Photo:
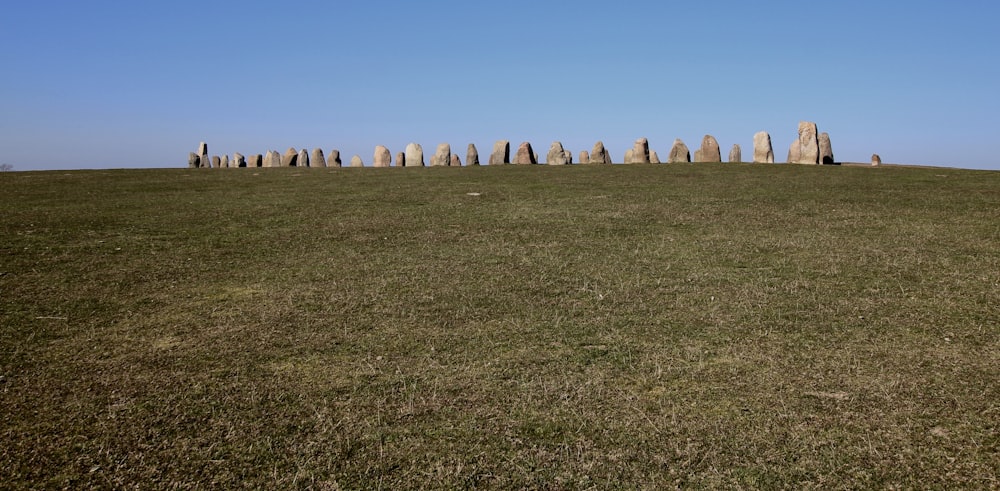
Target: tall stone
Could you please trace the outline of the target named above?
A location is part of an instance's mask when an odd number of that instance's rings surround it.
[[[204,158],[208,156],[208,146],[206,142],[200,142],[198,148],[197,156]]]
[[[491,165],[502,165],[510,163],[510,144],[508,140],[497,140],[494,144],[488,164]]]
[[[451,151],[449,143],[442,143],[438,145],[434,154],[431,158],[430,166],[449,166],[451,161]]]
[[[410,167],[422,167],[425,165],[424,160],[424,153],[421,145],[416,143],[409,143],[405,148],[405,166]]]
[[[396,154],[396,158],[395,165],[397,167],[405,167],[405,152],[399,152]]]
[[[264,167],[274,168],[281,167],[281,156],[278,152],[273,150],[269,150],[265,156],[264,163]]]
[[[201,160],[199,155],[193,152],[189,152],[188,161],[188,168],[198,168],[201,164]]]
[[[675,139],[668,156],[667,163],[687,163],[691,161],[690,151],[684,142],[680,139]]]
[[[230,166],[229,156],[227,155],[222,155],[220,158],[220,168],[229,168]]]
[[[597,141],[593,147],[590,156],[590,163],[597,164],[611,164],[612,160],[610,155],[607,151],[602,141]]]
[[[353,155],[350,161],[350,167],[355,168],[365,167],[364,166],[363,161],[359,155]]]
[[[565,150],[560,141],[554,141],[551,145],[546,157],[546,163],[549,165],[568,165],[565,156]]]
[[[765,131],[760,131],[754,135],[754,149],[753,162],[758,163],[774,163],[774,154],[769,134]]]
[[[233,154],[232,166],[238,168],[243,168],[247,167],[247,162],[245,157],[241,154],[237,152]]]
[[[311,153],[310,164],[311,167],[326,167],[327,165],[325,156],[323,150],[320,148],[314,148]]]
[[[650,151],[650,163],[655,164],[660,164],[661,162],[658,155],[656,151]]]
[[[377,168],[390,167],[391,163],[391,154],[387,147],[378,144],[375,148],[372,162],[372,166]]]
[[[835,163],[831,141],[828,133],[824,132],[819,134],[818,139],[819,159],[819,163],[825,165],[834,165]]]
[[[514,159],[514,164],[523,165],[536,164],[537,160],[529,142],[522,142],[519,146]]]
[[[476,147],[473,143],[470,143],[467,148],[466,166],[480,166],[478,151]]]
[[[451,154],[450,163],[449,165],[452,167],[461,167],[462,165],[459,156],[456,154]]]
[[[221,167],[221,159],[220,157],[216,155],[211,157],[212,167],[216,169],[222,168]]]
[[[871,165],[874,166],[879,166],[882,164],[882,160],[878,154],[873,154],[871,158]]]
[[[281,158],[280,165],[282,167],[286,167],[297,166],[298,152],[294,147],[290,147],[284,154]]]
[[[632,149],[631,160],[626,159],[626,163],[633,164],[639,164],[650,163],[650,152],[647,138],[642,137],[636,140],[633,145]]]
[[[566,160],[567,164],[573,164],[573,161],[572,152],[568,150],[564,150],[564,156]]]
[[[624,157],[624,163],[628,164],[632,164],[635,160],[634,156],[635,152],[634,148],[630,148],[626,150]]]
[[[296,165],[299,167],[310,167],[309,155],[307,150],[303,147],[298,153],[296,161]]]
[[[582,164],[589,164],[590,162],[590,154],[585,150],[581,150],[579,153],[579,163]]]
[[[798,149],[794,153],[790,151],[789,162],[794,163],[811,164],[815,164],[819,163],[819,148],[817,126],[814,122],[801,121],[798,127]],[[793,156],[795,159],[791,160]]]
[[[332,149],[329,156],[327,158],[327,167],[342,167],[342,162],[339,149]]]
[[[801,159],[801,146],[799,141],[795,139],[790,145],[786,161],[789,163],[798,163]]]
[[[742,155],[741,148],[739,144],[734,144],[730,152],[729,153],[728,162],[734,163],[738,163],[742,162]]]
[[[247,166],[249,167],[258,168],[263,166],[263,155],[259,154],[256,154],[251,156],[248,162]]]
[[[704,135],[701,146],[696,153],[695,162],[721,162],[721,151],[718,143],[714,136],[710,135]]]

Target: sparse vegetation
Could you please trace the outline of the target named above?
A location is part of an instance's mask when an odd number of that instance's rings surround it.
[[[13,489],[65,487],[398,489],[417,488],[937,488],[997,488],[1000,482],[1000,173],[942,169],[702,164],[674,165],[401,169],[247,169],[213,172],[195,169],[7,173],[0,177],[0,383],[0,482]]]

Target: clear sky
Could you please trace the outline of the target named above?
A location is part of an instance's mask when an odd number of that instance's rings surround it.
[[[769,131],[778,160],[784,160],[800,120],[814,121],[831,136],[836,160],[867,162],[875,151],[887,162],[1000,170],[996,141],[1000,129],[1000,4],[994,0],[953,2],[853,0],[831,2],[787,1],[581,1],[509,0],[489,3],[466,0],[388,1],[160,1],[5,1],[0,18],[0,159],[17,170],[186,166],[187,154],[206,140],[211,154],[282,152],[289,147],[339,149],[345,162],[355,153],[370,164],[375,145],[386,145],[394,155],[410,142],[421,143],[428,158],[438,143],[447,142],[464,159],[467,143],[475,143],[484,162],[495,140],[530,141],[542,157],[555,139],[575,154],[602,139],[617,163],[636,138],[645,137],[664,160],[675,137],[683,139],[693,151],[705,133],[717,137],[725,155],[735,142],[751,157],[754,132]]]

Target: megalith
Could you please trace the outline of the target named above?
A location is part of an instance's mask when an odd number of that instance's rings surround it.
[[[308,151],[304,148],[298,152],[296,162],[297,167],[309,167],[310,164]]]
[[[695,152],[695,162],[721,162],[721,151],[718,143],[714,136],[710,135],[704,135],[700,148]]]
[[[567,163],[565,156],[565,151],[560,141],[554,141],[551,145],[546,157],[546,163],[549,165],[566,165]]]
[[[800,143],[797,139],[790,144],[786,162],[791,163],[799,163],[801,156],[801,148]]]
[[[630,164],[634,163],[634,155],[635,151],[634,148],[630,148],[626,150],[624,157],[624,163],[626,164]]]
[[[197,153],[199,157],[204,158],[208,156],[208,147],[206,142],[200,142],[198,147],[198,151]]]
[[[610,155],[607,151],[602,141],[597,141],[593,147],[590,156],[590,163],[597,164],[611,164],[612,160]]]
[[[573,161],[572,152],[568,150],[564,150],[564,156],[567,164],[573,164]]]
[[[760,131],[753,136],[754,146],[753,162],[758,163],[774,163],[774,154],[769,134],[765,131]]]
[[[310,160],[309,162],[311,167],[326,167],[327,165],[325,156],[323,150],[320,148],[314,148],[312,151]]]
[[[263,155],[259,154],[256,154],[251,156],[248,162],[247,166],[249,167],[258,168],[263,166]]]
[[[835,163],[832,146],[828,132],[819,133],[818,139],[819,159],[819,163],[825,165],[834,165]]]
[[[480,166],[478,151],[474,143],[470,143],[467,148],[466,166]]]
[[[510,163],[510,144],[508,140],[497,140],[494,144],[489,160],[488,165],[502,165]]]
[[[514,164],[522,165],[537,164],[537,159],[530,143],[528,142],[522,142],[519,146],[514,159]]]
[[[879,166],[882,164],[882,160],[878,154],[873,154],[871,158],[871,165],[874,166]]]
[[[421,145],[416,143],[409,143],[405,148],[405,158],[404,162],[406,167],[422,167],[425,165],[424,160],[424,153]]]
[[[650,153],[650,163],[655,164],[660,164],[661,162],[658,155],[656,151],[651,150]]]
[[[355,154],[356,155],[353,155],[350,161],[350,167],[355,168],[356,168],[364,167],[363,161],[360,156]]]
[[[579,163],[582,164],[589,164],[590,162],[590,154],[585,150],[581,150],[579,153]]]
[[[245,157],[237,152],[233,154],[232,166],[238,168],[242,168],[247,167],[247,162]]]
[[[387,147],[378,144],[375,148],[372,163],[372,167],[382,168],[383,167],[390,167],[391,163],[391,154]]]
[[[742,162],[742,155],[741,148],[739,144],[734,144],[729,153],[728,162],[734,163],[738,163]]]
[[[798,127],[798,140],[792,144],[793,147],[798,146],[795,150],[789,150],[789,163],[815,164],[819,163],[819,149],[817,125],[812,122],[801,121]]]
[[[434,154],[431,158],[430,166],[449,166],[451,161],[451,151],[449,143],[442,143],[438,145]]]
[[[264,160],[264,167],[275,168],[281,166],[281,157],[276,150],[269,150],[266,154]]]
[[[395,165],[397,167],[405,167],[405,152],[397,152],[396,156]]]
[[[213,168],[217,169],[221,168],[221,159],[220,157],[216,155],[211,157],[211,161],[212,165]]]
[[[198,168],[201,164],[200,160],[201,160],[199,155],[193,152],[189,152],[188,161],[188,168]]]
[[[675,139],[668,156],[667,163],[686,163],[691,161],[690,151],[684,142],[680,139]]]
[[[327,158],[327,167],[342,167],[342,161],[340,155],[340,151],[337,149],[332,149],[329,156]]]
[[[632,163],[637,164],[650,163],[650,152],[647,138],[643,137],[636,140],[633,145],[632,149],[631,160],[626,159],[626,163]]]
[[[294,147],[290,147],[284,154],[281,158],[280,163],[280,167],[284,167],[297,166],[298,152]]]
[[[462,166],[459,156],[456,154],[451,154],[450,162],[449,166],[455,167],[459,167]]]
[[[229,168],[230,166],[229,156],[227,155],[222,155],[220,158],[220,168]]]

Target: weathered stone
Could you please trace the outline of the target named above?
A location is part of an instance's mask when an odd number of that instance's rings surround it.
[[[311,167],[326,167],[327,165],[325,156],[323,150],[320,148],[314,148],[311,153],[310,164]]]
[[[264,162],[263,167],[276,168],[281,166],[281,157],[278,152],[273,150],[269,150],[266,154],[264,158]]]
[[[359,155],[353,155],[350,161],[350,167],[355,168],[365,167],[364,166],[363,161]]]
[[[254,154],[256,155],[251,156],[248,162],[247,166],[249,167],[258,168],[263,166],[263,155],[259,154]]]
[[[801,149],[799,141],[795,139],[790,145],[787,157],[786,162],[791,163],[798,163],[801,157]]]
[[[721,151],[718,143],[714,136],[710,135],[704,135],[701,146],[696,153],[695,162],[721,162]]]
[[[398,167],[405,167],[405,152],[398,152],[396,155],[395,166]]]
[[[873,154],[871,158],[871,165],[874,166],[879,166],[882,164],[882,160],[878,154]]]
[[[188,168],[198,168],[201,164],[200,160],[201,160],[199,155],[193,152],[189,152],[188,163]]]
[[[297,166],[298,152],[294,147],[290,147],[284,154],[281,158],[280,165],[282,167],[286,167]]]
[[[476,147],[472,142],[468,146],[467,151],[466,166],[480,166],[478,151]]]
[[[372,166],[377,168],[390,167],[391,163],[391,154],[387,147],[378,144],[375,148],[372,162]]]
[[[828,133],[824,132],[819,134],[818,139],[819,163],[825,165],[834,165],[835,163],[831,141]]]
[[[211,157],[211,161],[212,165],[213,168],[217,169],[221,168],[221,159],[220,157],[216,155]]]
[[[233,157],[231,165],[237,168],[243,168],[247,167],[246,158],[241,154],[237,152],[233,154]]]
[[[579,154],[579,163],[582,164],[589,164],[590,162],[590,154],[585,150],[581,150]]]
[[[310,167],[309,155],[307,149],[303,149],[298,152],[296,162],[297,167]]]
[[[729,153],[728,162],[734,163],[738,163],[742,162],[742,154],[740,145],[734,144],[730,152]]]
[[[791,145],[795,149],[790,148],[789,159],[789,163],[814,164],[819,163],[819,149],[817,127],[815,123],[811,122],[801,121],[798,127],[798,140]]]
[[[650,151],[650,163],[655,164],[660,164],[661,162],[658,155],[656,151]]]
[[[564,154],[567,164],[573,164],[573,161],[572,152],[568,150],[564,150]]]
[[[647,138],[639,138],[634,143],[632,148],[631,159],[626,158],[626,163],[631,164],[639,164],[650,163],[650,154],[648,142]]]
[[[691,161],[690,151],[684,142],[680,139],[675,139],[668,156],[667,163],[687,163]]]
[[[754,135],[754,149],[753,162],[758,163],[774,163],[774,154],[769,134],[765,131],[760,131]]]
[[[337,149],[332,149],[329,156],[327,158],[327,167],[342,167],[342,161],[340,155],[340,151]]]
[[[227,155],[222,155],[220,158],[220,168],[228,168],[230,167],[229,156]]]
[[[529,142],[522,142],[519,146],[514,159],[514,164],[522,165],[535,164],[537,163],[537,159]]]
[[[442,143],[438,145],[434,154],[431,158],[430,166],[449,166],[451,161],[451,151],[449,143]]]
[[[458,155],[456,154],[451,154],[450,165],[450,166],[454,167],[458,167],[462,166],[462,164]]]
[[[611,164],[612,160],[610,155],[607,151],[602,141],[597,141],[593,147],[590,156],[590,163],[597,164]]]
[[[208,146],[206,142],[200,142],[198,147],[198,151],[197,154],[201,157],[207,157],[208,155]]]
[[[502,165],[510,163],[510,144],[508,140],[500,140],[495,142],[488,164],[491,165]]]
[[[410,167],[422,167],[425,165],[424,160],[424,153],[421,145],[416,143],[409,143],[405,149],[405,166]]]
[[[626,150],[624,157],[624,161],[626,164],[630,164],[634,163],[634,155],[635,151],[634,148],[630,148]]]
[[[566,165],[567,163],[565,156],[565,151],[560,141],[554,141],[551,145],[546,157],[546,163],[549,165]]]

